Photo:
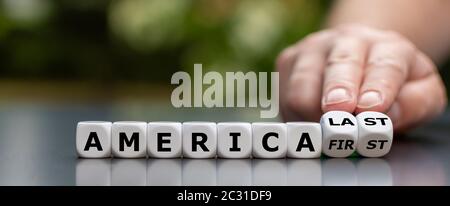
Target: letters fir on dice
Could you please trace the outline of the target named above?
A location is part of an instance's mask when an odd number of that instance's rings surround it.
[[[351,114],[347,112],[341,111],[331,111],[324,114],[320,120],[322,127],[323,142],[323,146],[322,150],[325,155],[332,157],[348,157],[356,150],[356,146],[358,137],[358,130],[357,121],[355,117]]]

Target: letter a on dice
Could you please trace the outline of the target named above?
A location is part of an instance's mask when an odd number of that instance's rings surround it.
[[[82,122],[79,122],[77,126],[76,139],[76,147],[79,157],[88,158],[103,158],[110,157],[111,153],[111,122],[95,121],[86,121]]]
[[[322,148],[322,134],[321,127],[319,123],[311,122],[286,122],[287,128],[287,134],[288,140],[287,138],[288,145],[287,152],[287,156],[291,158],[319,158],[321,154]]]

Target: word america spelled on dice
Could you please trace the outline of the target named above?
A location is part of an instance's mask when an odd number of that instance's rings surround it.
[[[330,157],[347,157],[356,152],[365,157],[380,157],[386,155],[391,148],[393,137],[393,129],[391,120],[384,114],[376,112],[362,112],[355,117],[350,113],[339,111],[331,111],[324,114],[319,123],[307,122],[289,122],[285,123],[267,122],[246,123],[242,122],[223,122],[219,123],[209,122],[152,122],[148,123],[127,121],[116,122],[90,121],[79,122],[77,127],[76,142],[76,148],[79,156],[83,158],[105,158],[113,156],[119,158],[177,158],[181,157],[188,158],[239,158],[319,158],[322,153]]]

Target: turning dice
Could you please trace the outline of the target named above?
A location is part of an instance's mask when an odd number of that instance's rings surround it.
[[[355,117],[351,114],[347,112],[339,111],[331,111],[326,113],[322,116],[320,121],[322,128],[322,150],[325,155],[332,157],[347,157],[353,153],[356,149],[358,137],[358,130],[357,121]]]
[[[147,129],[147,152],[150,157],[161,158],[176,158],[181,157],[182,151],[182,124],[178,122],[149,122]]]
[[[390,150],[392,144],[393,138],[393,126],[391,121],[389,117],[383,113],[375,112],[362,112],[356,116],[358,124],[359,130],[359,134],[357,148],[357,152],[361,155],[367,157],[380,157],[386,155]]]
[[[321,127],[319,123],[309,122],[286,122],[287,128],[287,156],[291,158],[319,158],[321,154],[322,148],[322,134]]]
[[[223,122],[217,124],[218,138],[217,143],[218,141],[218,157],[225,158],[248,158],[251,156],[252,148],[252,128],[250,123],[238,122]]]
[[[125,158],[141,158],[146,157],[147,149],[146,145],[147,127],[147,122],[125,121],[121,121],[119,122],[114,122],[112,126],[112,132],[111,136],[112,146],[112,152],[114,157]]]
[[[76,136],[76,149],[79,157],[88,158],[106,158],[111,156],[111,122],[97,121],[83,121],[78,123],[77,127]]]
[[[183,149],[183,156],[189,158],[213,158],[216,156],[217,144],[217,132],[216,123],[212,122],[185,122],[182,129],[183,137],[182,147]]]
[[[253,142],[253,157],[258,158],[285,158],[287,151],[287,133],[286,124],[282,123],[270,122],[258,122],[252,124]]]
[[[223,122],[217,124],[213,122],[149,122],[124,121],[118,122],[90,121],[78,122],[76,136],[76,149],[79,157],[90,158],[106,158],[111,156],[121,158],[143,158],[147,156],[157,158],[175,158],[179,157],[194,158],[213,158],[217,156],[221,158],[286,158],[319,158],[322,153],[330,157],[335,157],[339,158],[348,157],[356,151],[362,156],[369,157],[380,157],[386,155],[390,150],[393,139],[393,126],[389,117],[382,113],[374,112],[363,112],[355,116],[347,112],[339,111],[331,111],[324,114],[321,118],[320,123],[308,122],[289,122],[285,123],[271,122],[258,122],[254,123],[238,122]]]

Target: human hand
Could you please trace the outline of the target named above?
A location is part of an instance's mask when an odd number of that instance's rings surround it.
[[[313,33],[294,45],[284,50],[278,57],[276,67],[280,74],[280,99],[281,113],[286,121],[302,120],[317,121],[322,113],[333,110],[339,110],[357,114],[364,111],[376,111],[386,113],[392,120],[396,131],[407,129],[422,123],[440,114],[445,108],[447,101],[445,87],[433,62],[423,53],[416,48],[412,42],[395,32],[376,29],[359,25],[346,25]]]

